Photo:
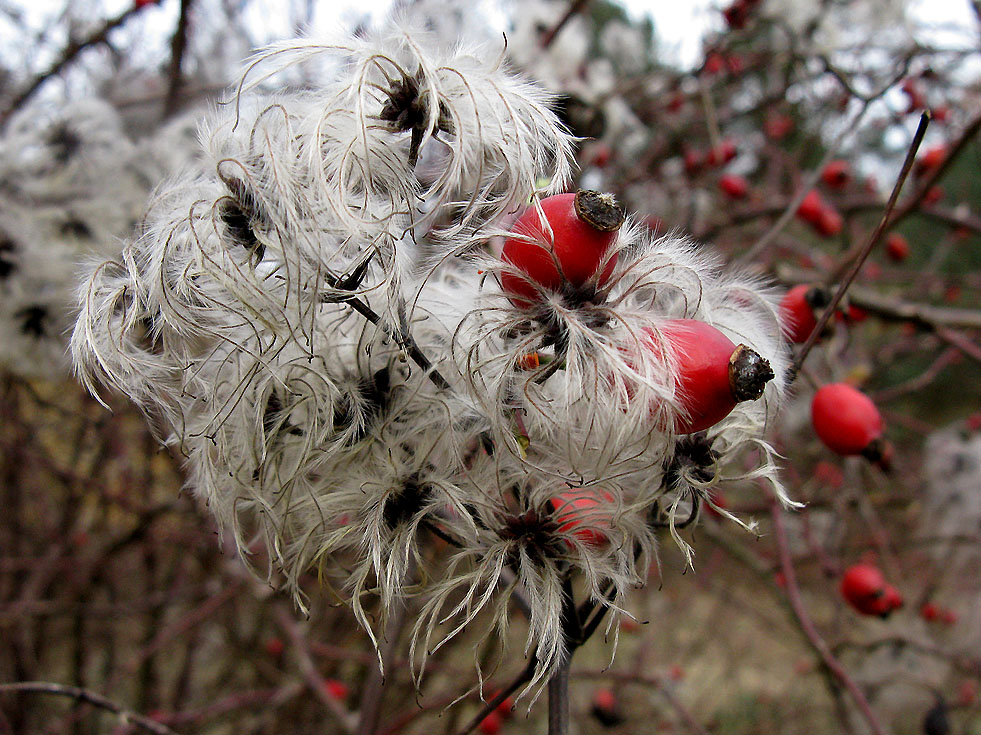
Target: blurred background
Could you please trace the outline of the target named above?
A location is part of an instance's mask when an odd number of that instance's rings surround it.
[[[554,93],[564,122],[579,137],[579,187],[611,191],[655,232],[683,231],[720,256],[789,287],[838,284],[879,222],[923,111],[933,116],[902,196],[834,321],[810,356],[780,423],[771,429],[788,485],[807,509],[789,516],[774,513],[751,482],[720,489],[717,504],[760,524],[758,537],[709,512],[684,533],[697,550],[693,572],[667,537],[646,588],[635,592],[611,662],[613,631],[589,643],[575,659],[572,683],[574,726],[579,733],[981,733],[978,687],[981,676],[981,247],[981,3],[964,0],[741,0],[685,3],[587,1],[332,3],[260,0],[0,0],[0,733],[457,733],[481,709],[477,695],[455,701],[475,683],[472,659],[486,655],[464,639],[434,655],[422,692],[416,693],[406,661],[408,631],[396,624],[388,631],[393,663],[382,683],[369,639],[325,589],[304,619],[275,584],[251,576],[184,485],[179,459],[165,452],[136,408],[107,394],[108,411],[73,381],[66,353],[80,262],[119,253],[155,185],[196,155],[196,121],[224,100],[250,52],[276,39],[340,29],[357,35],[400,14],[447,40],[507,41],[509,64]],[[840,380],[863,388],[883,414],[894,453],[890,470],[825,449],[811,428],[810,401],[817,386]],[[861,614],[842,598],[843,570],[862,561],[879,567],[903,602],[886,617]],[[519,704],[477,725],[479,733],[543,733],[544,707]],[[484,686],[487,693],[506,685],[526,664],[518,658]],[[276,84],[312,85],[298,66]],[[525,636],[515,612],[515,640]]]

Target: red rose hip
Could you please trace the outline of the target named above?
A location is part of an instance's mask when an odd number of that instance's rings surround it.
[[[550,509],[555,515],[555,520],[559,525],[559,532],[571,533],[582,543],[592,546],[601,546],[607,543],[609,539],[602,529],[609,528],[614,508],[615,500],[612,494],[606,491],[591,488],[577,488],[558,494],[549,500]]]
[[[897,262],[902,262],[910,255],[910,247],[908,242],[903,235],[894,232],[889,234],[885,242],[886,253],[890,260]]]
[[[747,196],[749,189],[748,181],[742,176],[731,174],[726,174],[719,178],[719,187],[725,195],[732,199],[742,199]]]
[[[798,217],[811,224],[816,225],[820,219],[826,207],[824,202],[819,193],[815,190],[810,190],[802,200],[799,205],[796,213]]]
[[[882,602],[886,597],[887,584],[881,571],[872,564],[860,563],[850,566],[845,572],[840,583],[840,592],[845,601],[860,613],[868,615],[881,615]]]
[[[782,299],[779,308],[780,320],[787,338],[791,343],[800,344],[806,342],[810,334],[817,325],[817,319],[816,310],[826,307],[831,302],[831,296],[824,287],[801,284],[790,289]]]
[[[850,165],[847,161],[841,160],[833,160],[828,163],[823,170],[821,175],[822,179],[826,186],[833,189],[840,189],[846,186],[849,182],[851,178],[851,170]]]
[[[536,207],[529,208],[520,216],[511,229],[513,236],[505,241],[502,258],[522,272],[525,277],[512,273],[504,273],[501,277],[502,288],[511,296],[512,303],[521,308],[529,308],[543,299],[546,291],[559,292],[565,289],[581,290],[589,284],[600,287],[610,278],[616,264],[617,256],[609,251],[624,220],[624,214],[611,195],[584,190],[574,193],[561,194],[541,200],[540,205],[545,218],[544,223]]]
[[[816,392],[812,401],[812,422],[815,430],[822,442],[833,451],[841,455],[866,455],[875,460],[881,453],[883,421],[877,407],[864,393],[845,383],[836,383],[824,386]]]
[[[762,394],[766,383],[773,378],[774,374],[767,360],[745,345],[736,346],[725,334],[709,324],[695,320],[680,319],[667,322],[659,329],[665,340],[672,346],[677,362],[676,385],[680,404],[684,414],[677,419],[675,429],[678,433],[693,433],[709,428],[725,418],[739,402],[758,399]],[[649,333],[649,346],[658,354],[660,350],[653,333]]]

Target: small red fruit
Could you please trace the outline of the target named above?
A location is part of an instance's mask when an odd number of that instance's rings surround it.
[[[847,321],[854,323],[859,323],[865,321],[868,317],[868,312],[864,309],[853,304],[850,304],[847,309]]]
[[[744,28],[748,20],[751,8],[747,5],[739,0],[738,0],[723,10],[723,16],[730,29],[737,30]]]
[[[705,164],[709,166],[721,166],[733,160],[737,156],[738,152],[736,144],[728,139],[724,139],[707,153],[705,160]]]
[[[842,230],[844,222],[840,213],[828,204],[823,211],[815,224],[815,228],[818,233],[825,237],[832,237],[838,235]]]
[[[591,713],[605,727],[614,727],[623,723],[624,719],[616,695],[612,689],[604,688],[600,688],[593,693]]]
[[[945,161],[948,152],[946,146],[942,144],[927,149],[917,160],[917,169],[920,174],[924,173],[938,167]]]
[[[618,256],[609,251],[624,220],[624,214],[611,195],[586,190],[548,197],[539,202],[546,219],[543,223],[536,207],[529,208],[517,219],[511,230],[514,235],[505,241],[502,258],[525,274],[527,278],[511,273],[502,273],[501,284],[515,306],[528,309],[544,298],[543,291],[581,290],[588,286],[602,286],[612,275]]]
[[[920,614],[923,619],[929,622],[936,621],[940,616],[940,609],[935,603],[927,602],[921,607]]]
[[[512,697],[505,697],[498,705],[495,711],[504,719],[508,719],[513,715],[514,701]],[[494,697],[496,697],[498,693],[495,693]]]
[[[817,324],[816,310],[824,308],[830,303],[831,297],[826,288],[806,284],[800,284],[790,289],[782,299],[779,307],[780,319],[787,338],[790,342],[797,344],[804,344]]]
[[[349,687],[343,682],[336,679],[330,678],[324,680],[323,684],[324,690],[328,696],[336,700],[341,701],[346,700],[349,694]]]
[[[672,346],[677,362],[677,386],[680,403],[685,415],[678,417],[675,429],[679,433],[691,433],[705,430],[725,418],[739,402],[757,399],[762,395],[765,385],[774,375],[769,363],[752,349],[744,345],[737,346],[722,332],[706,323],[695,320],[681,319],[667,322],[661,327],[661,335]],[[653,333],[648,331],[650,349],[660,354],[660,348]]]
[[[719,182],[720,188],[725,195],[732,199],[742,199],[747,196],[749,189],[748,181],[744,177],[733,174],[727,174],[720,177]]]
[[[608,542],[608,538],[603,529],[609,528],[616,500],[610,492],[591,488],[577,488],[566,491],[550,499],[549,504],[561,532],[567,533],[571,532],[580,542],[592,546],[602,546]]]
[[[285,646],[283,640],[278,637],[270,637],[265,640],[263,645],[265,650],[268,655],[274,658],[280,657],[283,653]]]
[[[482,720],[478,726],[478,731],[483,735],[496,735],[500,732],[502,725],[502,719],[499,713],[496,710],[491,712]]]
[[[936,204],[943,199],[945,193],[943,188],[937,185],[936,185],[929,188],[922,198],[922,203],[927,206],[931,206]]]
[[[925,107],[925,98],[916,80],[912,78],[907,78],[902,81],[901,88],[902,92],[908,96],[908,103],[907,112],[911,112]]]
[[[957,691],[957,701],[960,706],[965,707],[972,707],[977,701],[978,686],[976,680],[970,679],[965,679],[959,685]]]
[[[828,188],[840,189],[846,186],[849,182],[851,178],[851,168],[849,162],[842,160],[833,160],[827,164],[821,174],[822,180]]]
[[[800,203],[796,213],[798,217],[811,224],[816,224],[820,220],[821,216],[825,209],[825,205],[819,193],[815,190],[810,190]]]
[[[880,614],[884,617],[888,616],[891,612],[903,606],[904,602],[902,595],[893,585],[887,583],[883,597],[882,610]]]
[[[840,583],[840,592],[843,598],[855,609],[859,612],[866,615],[882,615],[882,601],[886,595],[887,584],[881,571],[872,564],[860,563],[847,568]]]
[[[945,608],[940,611],[940,618],[942,622],[948,625],[952,625],[957,623],[959,618],[957,613],[950,609]]]
[[[781,140],[788,135],[793,128],[793,120],[789,116],[780,114],[774,114],[767,117],[764,123],[764,132],[772,140],[777,141]]]
[[[690,150],[685,151],[683,158],[685,171],[690,175],[697,173],[703,164],[703,160],[701,154],[697,151],[689,149]]]
[[[902,262],[910,255],[910,247],[908,242],[904,236],[899,233],[893,232],[887,237],[885,245],[886,253],[890,260],[897,262]]]
[[[826,461],[822,460],[815,464],[814,471],[814,475],[817,480],[824,485],[832,489],[837,490],[843,486],[844,482],[844,476],[840,468]]]
[[[703,68],[705,72],[712,75],[717,74],[723,70],[725,66],[725,59],[718,51],[711,51],[707,54]]]
[[[605,168],[609,163],[613,154],[613,150],[609,144],[599,141],[594,141],[584,152],[584,158],[586,163],[600,168]]]
[[[882,452],[883,421],[876,406],[864,393],[845,383],[823,385],[815,394],[812,401],[812,421],[815,431],[826,446],[840,455],[864,455],[875,461]]]

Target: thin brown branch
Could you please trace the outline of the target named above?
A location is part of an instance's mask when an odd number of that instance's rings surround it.
[[[187,46],[189,27],[189,16],[193,0],[181,0],[180,12],[176,29],[171,44],[171,59],[168,74],[168,87],[164,105],[164,117],[172,115],[178,108],[183,87],[182,65]]]
[[[574,0],[570,5],[567,11],[554,26],[543,35],[540,41],[540,45],[542,49],[548,49],[566,24],[577,14],[581,12],[588,4],[590,0]]]
[[[81,40],[70,40],[55,63],[31,81],[26,88],[17,95],[0,115],[0,126],[4,126],[12,114],[18,110],[50,79],[58,75],[86,49],[106,42],[111,31],[121,26],[132,16],[141,11],[142,7],[136,4],[131,4],[125,11],[113,18],[109,19],[87,37]]]
[[[570,719],[569,694],[569,678],[571,666],[571,652],[566,654],[565,658],[552,675],[548,683],[548,735],[568,735]]]
[[[360,706],[360,718],[356,732],[360,735],[376,735],[380,721],[382,701],[384,697],[386,680],[383,671],[380,667],[373,667],[363,691]],[[401,604],[396,610],[389,611],[389,618],[386,626],[384,644],[380,654],[382,664],[391,670],[401,631],[406,619],[406,608]]]
[[[898,181],[883,219],[869,243],[864,247],[845,253],[833,275],[832,280],[837,280],[844,273],[855,269],[855,261],[859,268],[867,255],[866,250],[870,251],[877,244],[885,231],[892,229],[913,212],[919,211],[922,203],[927,194],[950,167],[958,155],[981,129],[981,115],[972,120],[957,139],[949,145],[947,154],[943,161],[918,182],[916,190],[902,204],[893,210],[894,196],[898,196],[898,189],[913,163],[911,159],[916,153],[926,125],[924,121],[929,119],[930,113],[925,111],[922,116]]]
[[[325,681],[318,671],[312,657],[308,643],[292,613],[285,605],[277,604],[274,608],[274,615],[279,625],[289,639],[296,657],[301,673],[308,688],[315,697],[334,714],[336,722],[342,727],[344,731],[352,735],[355,731],[348,712],[343,705],[331,696],[326,689]]]
[[[467,735],[476,729],[484,719],[509,697],[515,693],[521,686],[531,680],[537,664],[537,659],[532,656],[524,669],[504,688],[500,691],[459,731],[458,735]]]
[[[136,713],[97,693],[84,688],[48,682],[32,681],[0,684],[0,692],[13,692],[39,694],[45,694],[70,698],[116,714],[125,721],[131,723],[157,735],[176,735],[174,731],[161,723]]]
[[[893,221],[891,217],[900,193],[910,172],[929,123],[930,115],[926,111],[921,117],[901,170],[888,201],[882,217],[862,249],[854,259],[846,276],[839,286],[830,303],[825,309],[794,362],[794,375],[799,370],[835,312],[841,300],[856,277],[860,269],[883,233]]]
[[[921,374],[900,384],[873,393],[871,397],[877,404],[889,401],[909,393],[921,390],[935,381],[945,368],[954,363],[960,353],[958,349],[951,347],[941,353],[939,357]]]
[[[864,693],[844,668],[820,634],[810,616],[803,601],[797,581],[787,533],[783,520],[783,509],[775,496],[770,497],[770,510],[776,544],[782,571],[786,585],[785,590],[790,605],[807,640],[819,657],[823,665],[831,674],[849,693],[873,735],[886,735],[887,731],[873,711]]]

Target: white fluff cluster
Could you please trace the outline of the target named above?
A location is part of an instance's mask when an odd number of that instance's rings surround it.
[[[259,541],[302,601],[303,574],[313,567],[347,599],[372,637],[386,614],[409,595],[423,600],[414,636],[417,663],[481,616],[488,634],[507,625],[514,594],[526,601],[530,621],[526,652],[536,657],[536,685],[561,661],[569,641],[562,619],[574,575],[582,578],[591,600],[618,612],[625,591],[644,582],[654,556],[657,528],[670,525],[750,450],[758,452],[750,474],[778,480],[762,432],[782,393],[786,362],[772,295],[750,279],[726,275],[691,244],[677,237],[653,241],[631,224],[617,236],[615,274],[592,301],[573,303],[554,293],[533,311],[517,307],[503,294],[497,277],[514,268],[487,253],[486,242],[534,196],[563,191],[570,177],[571,140],[548,107],[549,95],[503,69],[499,46],[439,48],[422,33],[398,30],[379,37],[330,43],[302,41],[280,44],[253,60],[234,103],[217,110],[203,130],[205,153],[197,165],[156,191],[139,236],[117,258],[95,266],[82,290],[72,349],[79,376],[93,392],[101,382],[125,393],[153,417],[167,441],[186,456],[193,486],[247,554]],[[679,413],[672,354],[665,344],[662,359],[638,347],[667,320],[681,317],[705,320],[768,358],[777,374],[762,400],[743,404],[704,436],[678,436],[670,429]],[[268,96],[248,91],[289,63],[329,59],[333,76],[313,91]]]
[[[67,343],[74,319],[78,272],[83,260],[118,252],[122,238],[128,237],[141,216],[150,190],[175,163],[192,149],[185,134],[183,144],[174,146],[176,131],[187,131],[188,119],[179,120],[138,144],[127,139],[115,108],[99,99],[77,100],[57,110],[30,107],[13,118],[0,141],[0,368],[24,378],[60,379],[69,376],[70,364],[66,357]]]

